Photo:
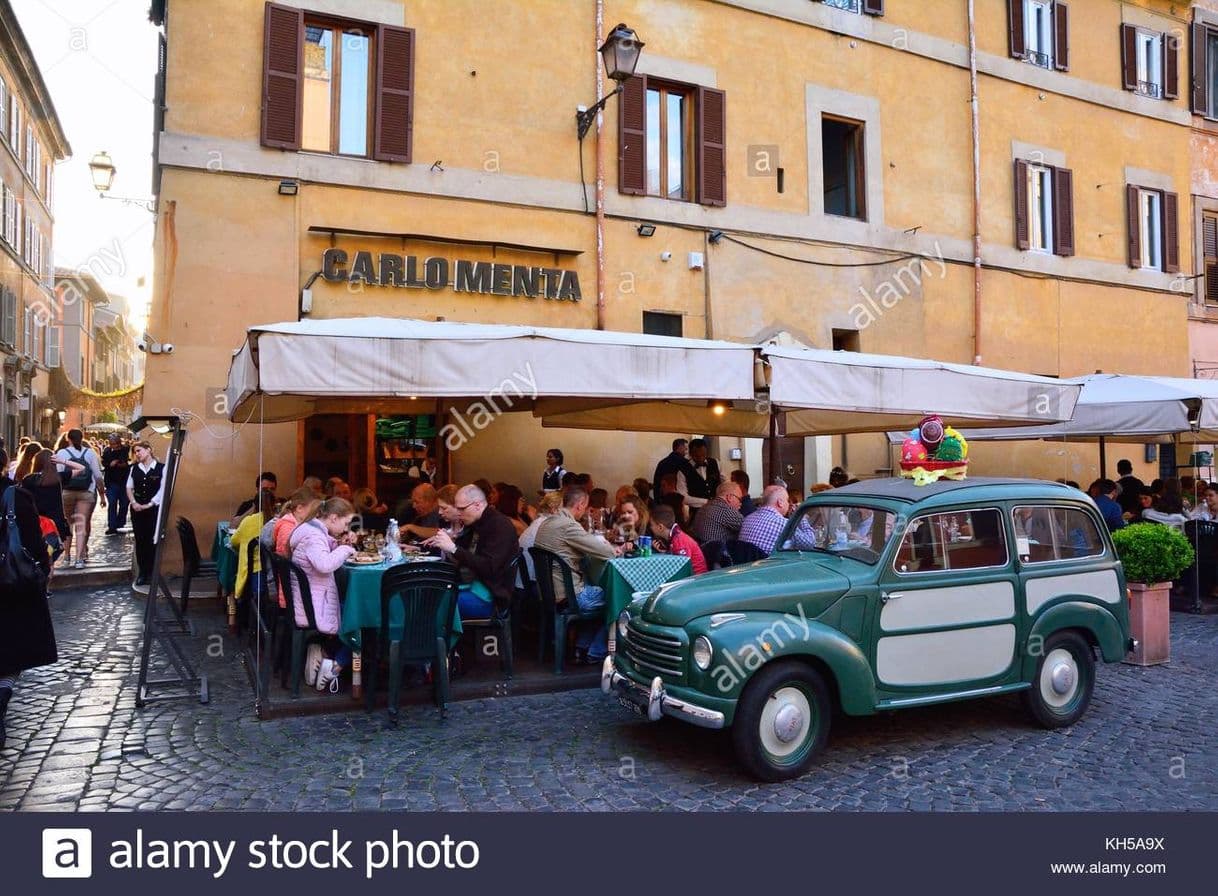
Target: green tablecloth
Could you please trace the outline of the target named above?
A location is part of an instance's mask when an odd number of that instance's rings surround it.
[[[236,583],[238,560],[237,554],[229,545],[230,532],[228,522],[222,522],[217,525],[211,553],[211,558],[216,564],[218,579],[225,595],[232,594]]]
[[[381,580],[388,567],[384,563],[359,566],[345,565],[334,573],[342,600],[342,611],[339,635],[355,651],[361,650],[361,630],[365,628],[379,629],[381,618]],[[401,637],[402,615],[399,609],[401,603],[395,602],[391,605],[390,621],[390,637]],[[454,643],[463,630],[455,599],[452,607]]]
[[[607,561],[598,583],[605,591],[606,624],[612,629],[618,616],[632,599],[635,592],[643,591],[650,592],[664,583],[690,577],[693,572],[689,558],[680,555],[659,554],[651,556],[627,559],[618,558]]]

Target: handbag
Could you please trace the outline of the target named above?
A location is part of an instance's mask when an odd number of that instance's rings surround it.
[[[0,523],[0,590],[9,591],[43,590],[47,576],[22,543],[15,513],[15,502],[16,486],[11,486],[5,492],[3,498],[3,519]]]

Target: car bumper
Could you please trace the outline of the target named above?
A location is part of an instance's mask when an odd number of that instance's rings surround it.
[[[602,668],[601,688],[604,694],[617,696],[620,702],[640,711],[651,721],[658,721],[664,714],[704,728],[720,729],[725,726],[725,713],[699,706],[667,693],[661,677],[656,676],[648,687],[636,682],[616,669],[615,658],[612,654],[607,656]]]

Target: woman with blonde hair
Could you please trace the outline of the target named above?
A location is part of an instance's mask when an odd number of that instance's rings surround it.
[[[11,479],[20,484],[26,477],[35,472],[35,460],[43,447],[38,441],[31,441],[19,448],[15,467]]]

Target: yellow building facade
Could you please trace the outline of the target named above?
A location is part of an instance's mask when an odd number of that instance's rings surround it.
[[[1180,4],[1107,0],[977,0],[971,29],[964,0],[714,0],[478,2],[474,0],[228,0],[191,4],[170,1],[157,16],[166,36],[155,286],[148,332],[176,351],[148,357],[145,412],[191,411],[207,424],[192,426],[176,506],[184,515],[213,520],[230,515],[260,469],[275,469],[285,485],[306,471],[311,425],[228,423],[216,395],[249,325],[311,317],[384,316],[658,332],[752,342],[785,333],[807,345],[941,359],[1064,377],[1096,371],[1189,376],[1188,298],[1179,284],[1194,270],[1188,64],[1178,38],[1190,25]],[[568,465],[611,489],[651,472],[671,436],[545,430],[525,415],[505,415],[451,458],[453,478],[504,480],[535,490],[547,447],[562,446]],[[975,472],[1089,479],[1098,474],[1093,448],[974,445]],[[858,476],[889,468],[887,442],[877,435],[784,445],[784,473],[805,486],[842,461]],[[627,23],[645,43],[636,75],[581,142],[574,113],[611,89],[596,49],[617,22]],[[560,271],[529,295],[504,295],[469,280],[479,262]],[[764,453],[759,444],[718,439],[721,467],[749,469],[759,493]],[[360,416],[338,441],[357,475],[368,452],[369,424]],[[598,170],[603,172],[603,215],[598,223]]]

